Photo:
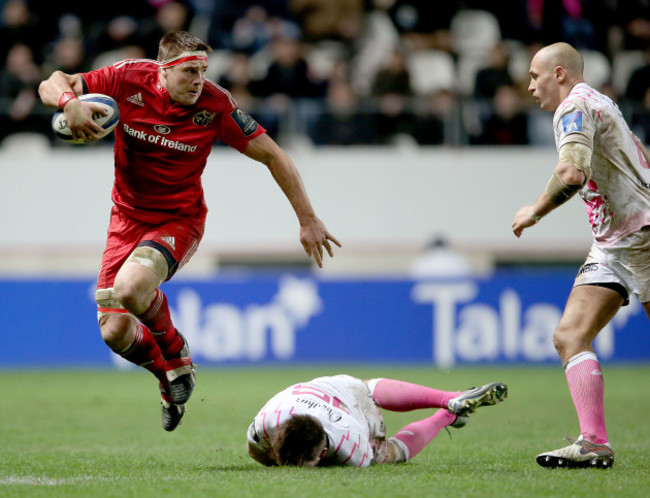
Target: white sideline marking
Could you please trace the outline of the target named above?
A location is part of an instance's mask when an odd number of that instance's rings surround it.
[[[75,484],[85,482],[114,480],[105,478],[88,476],[84,476],[69,478],[61,478],[59,479],[40,476],[8,476],[6,477],[0,477],[0,485],[9,485],[22,484],[44,486],[53,486]]]

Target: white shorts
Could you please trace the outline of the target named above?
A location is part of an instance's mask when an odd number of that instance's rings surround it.
[[[635,294],[641,303],[650,302],[650,227],[645,227],[641,230],[629,235],[618,242],[616,246],[604,247],[593,244],[585,262],[581,267],[575,280],[574,286],[587,285],[597,285],[609,287],[619,292],[625,300],[624,305],[628,304],[629,294]]]

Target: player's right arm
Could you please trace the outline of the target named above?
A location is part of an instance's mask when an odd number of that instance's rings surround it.
[[[260,463],[267,466],[273,466],[277,465],[273,452],[271,448],[265,450],[257,447],[247,440],[247,447],[249,455],[255,460]]]
[[[38,89],[41,100],[47,106],[55,108],[60,108],[59,103],[64,93],[73,93],[77,95],[83,94],[83,82],[80,74],[69,75],[60,71],[54,71],[48,79],[41,82]]]
[[[268,466],[273,466],[277,464],[272,448],[259,437],[255,427],[256,422],[254,419],[247,432],[247,449],[249,454],[253,459],[262,464]]]
[[[56,70],[48,79],[41,82],[38,90],[42,103],[49,107],[62,108],[71,131],[73,138],[82,138],[86,140],[93,140],[101,138],[104,131],[93,119],[93,112],[107,113],[100,104],[83,103],[75,97],[84,93],[83,80],[80,74],[70,75]]]
[[[533,205],[524,206],[518,210],[512,223],[512,228],[515,236],[520,237],[524,229],[534,225],[543,217],[564,203],[577,193],[589,179],[591,172],[590,167],[591,149],[585,145],[571,141],[560,149],[560,158],[548,183],[545,190]]]

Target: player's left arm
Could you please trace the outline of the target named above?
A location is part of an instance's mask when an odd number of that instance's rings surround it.
[[[524,206],[518,210],[512,223],[512,228],[515,236],[520,237],[524,229],[534,225],[542,218],[574,196],[585,184],[591,176],[591,148],[581,142],[569,142],[561,147],[559,160],[550,179],[544,191],[533,205]]]
[[[300,240],[306,253],[314,258],[319,267],[322,267],[323,247],[327,250],[328,254],[333,258],[333,252],[330,241],[340,247],[340,243],[327,229],[323,223],[316,215],[307,194],[298,171],[290,158],[268,134],[264,133],[249,141],[244,151],[245,155],[267,166],[276,182],[280,187],[290,202],[298,218],[300,226]]]

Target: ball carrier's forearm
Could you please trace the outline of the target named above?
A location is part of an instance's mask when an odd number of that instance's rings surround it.
[[[323,253],[324,246],[329,255],[334,256],[330,241],[334,242],[337,246],[341,246],[338,240],[329,233],[320,219],[316,216],[297,169],[287,154],[265,133],[250,141],[244,153],[249,157],[266,165],[278,185],[282,190],[291,204],[298,218],[300,226],[300,241],[307,255],[312,256],[320,268],[322,267]]]
[[[282,190],[291,204],[298,218],[299,222],[302,226],[308,223],[316,217],[299,174],[295,166],[287,154],[272,140],[266,135],[262,135],[251,142],[246,152],[247,156],[264,164],[267,166],[277,184]]]
[[[83,93],[83,86],[80,74],[70,75],[66,74],[61,71],[55,71],[48,79],[41,82],[38,90],[40,98],[45,105],[54,108],[60,108],[63,94],[72,93],[76,95]]]

